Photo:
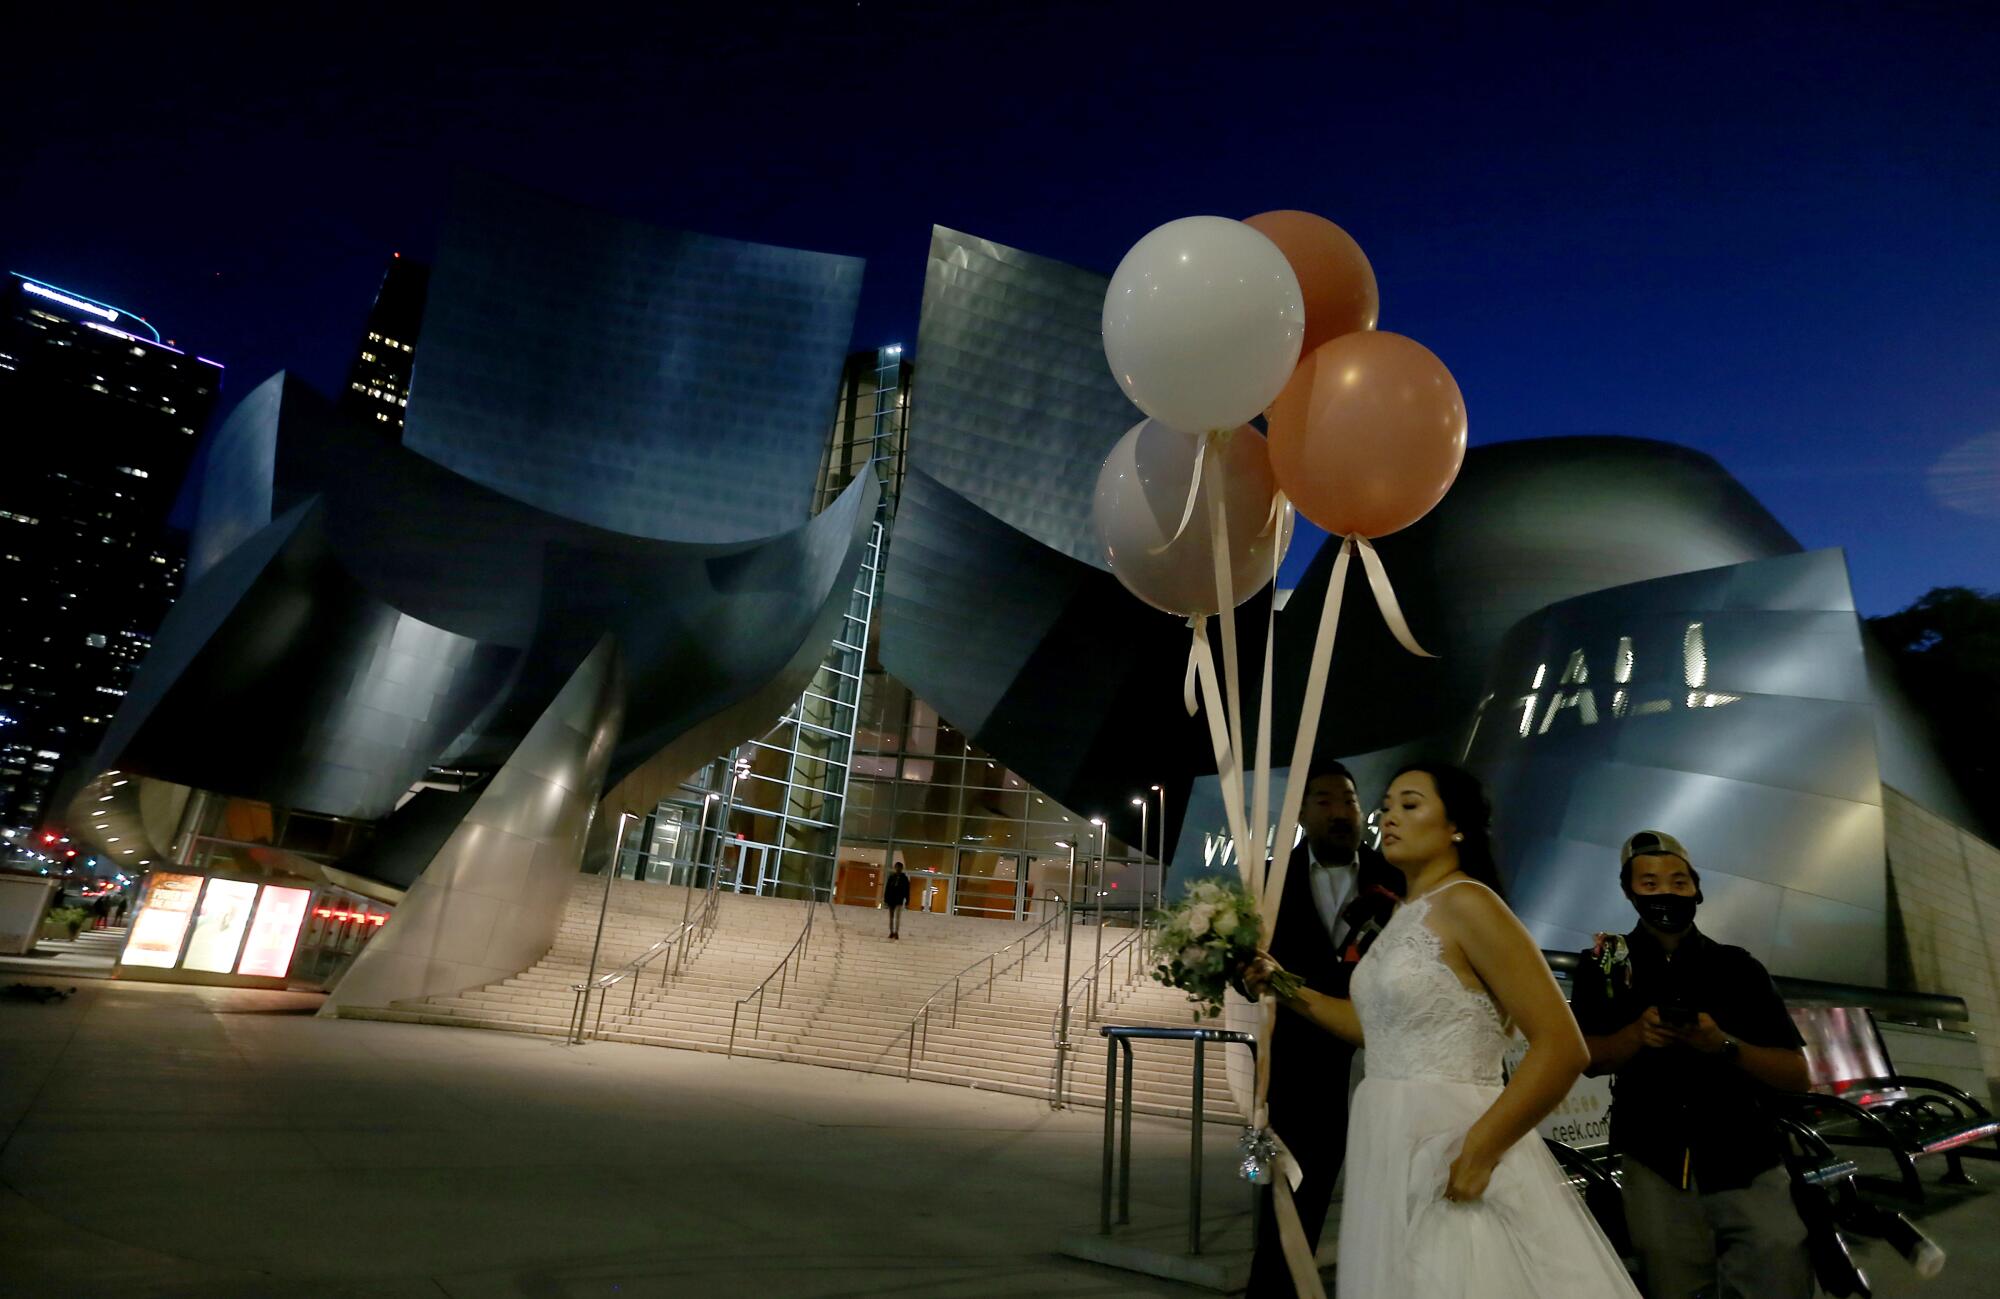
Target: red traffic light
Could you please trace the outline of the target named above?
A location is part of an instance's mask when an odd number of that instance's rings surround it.
[[[56,834],[52,832],[44,832],[43,839],[44,844],[54,844],[57,840]]]

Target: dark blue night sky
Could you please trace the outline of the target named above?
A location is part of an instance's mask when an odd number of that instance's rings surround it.
[[[256,17],[158,8],[12,19],[0,169],[0,257],[12,268],[131,308],[229,370],[237,394],[279,367],[337,387],[386,256],[428,254],[453,166],[468,165],[662,224],[867,257],[858,346],[912,340],[933,221],[1105,271],[1142,232],[1178,215],[1308,207],[1345,224],[1372,257],[1382,286],[1382,326],[1420,338],[1451,366],[1467,398],[1474,443],[1548,434],[1621,433],[1675,440],[1718,456],[1807,546],[1846,546],[1863,610],[1885,613],[1940,583],[2000,587],[2000,100],[2000,12],[1988,5],[1651,6],[1436,7],[1384,17],[1362,6],[1316,5],[1302,18],[1251,5],[892,5],[848,2],[649,18],[496,17],[498,7],[287,6]]]

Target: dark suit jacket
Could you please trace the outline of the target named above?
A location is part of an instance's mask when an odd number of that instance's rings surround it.
[[[1358,890],[1341,914],[1337,940],[1327,933],[1311,890],[1309,848],[1300,844],[1287,871],[1280,917],[1285,926],[1270,939],[1269,949],[1275,960],[1314,990],[1332,996],[1347,996],[1352,970],[1394,910],[1403,887],[1403,876],[1367,846],[1360,850]],[[1335,1151],[1344,1145],[1347,1081],[1353,1046],[1293,1013],[1282,1012],[1269,1096],[1273,1126],[1306,1157],[1305,1147],[1327,1136],[1336,1139]]]

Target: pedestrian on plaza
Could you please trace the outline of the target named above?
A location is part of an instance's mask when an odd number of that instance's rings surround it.
[[[884,904],[889,914],[889,938],[897,941],[900,937],[900,916],[910,897],[911,884],[902,863],[898,861],[894,866],[892,874],[885,885]]]
[[[1281,913],[1288,923],[1269,940],[1271,956],[1314,988],[1345,998],[1352,970],[1396,908],[1404,886],[1401,875],[1363,840],[1363,818],[1354,779],[1339,761],[1323,760],[1311,765],[1301,808],[1302,842],[1296,847],[1287,871]],[[1347,1144],[1348,1084],[1357,1048],[1301,1018],[1289,1021],[1276,1035],[1286,1050],[1273,1052],[1268,1105],[1269,1121],[1298,1161],[1304,1175],[1293,1196],[1309,1247],[1317,1248]],[[1296,1292],[1282,1253],[1272,1189],[1260,1189],[1256,1245],[1248,1287],[1248,1299],[1288,1299]]]
[[[92,901],[90,908],[93,929],[101,929],[106,927],[110,911],[110,900],[107,894],[101,893]]]
[[[113,926],[122,925],[128,906],[128,900],[125,894],[121,892],[112,900],[111,909],[111,922]]]
[[[1688,1299],[1698,1293],[1721,1299],[1808,1299],[1815,1292],[1807,1232],[1793,1202],[1781,1131],[1767,1104],[1776,1092],[1806,1092],[1810,1082],[1801,1038],[1765,968],[1748,951],[1711,940],[1693,924],[1704,895],[1687,849],[1669,833],[1647,830],[1628,838],[1620,854],[1620,883],[1641,921],[1628,935],[1600,935],[1573,977],[1572,1008],[1592,1056],[1587,1073],[1614,1075],[1610,1140],[1622,1164],[1622,1194],[1630,1235],[1644,1265],[1647,1294],[1654,1299]]]

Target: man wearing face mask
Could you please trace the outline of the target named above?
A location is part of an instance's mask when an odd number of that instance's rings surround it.
[[[1685,1299],[1704,1292],[1726,1299],[1810,1299],[1814,1287],[1806,1231],[1791,1200],[1780,1132],[1765,1103],[1772,1091],[1803,1092],[1809,1085],[1803,1043],[1764,967],[1744,949],[1714,942],[1693,923],[1703,895],[1687,850],[1671,834],[1641,830],[1621,851],[1621,883],[1641,922],[1627,936],[1602,936],[1574,974],[1571,1006],[1591,1053],[1590,1075],[1614,1074],[1610,1142],[1621,1160],[1623,1198],[1631,1237],[1643,1261],[1650,1299]]]

